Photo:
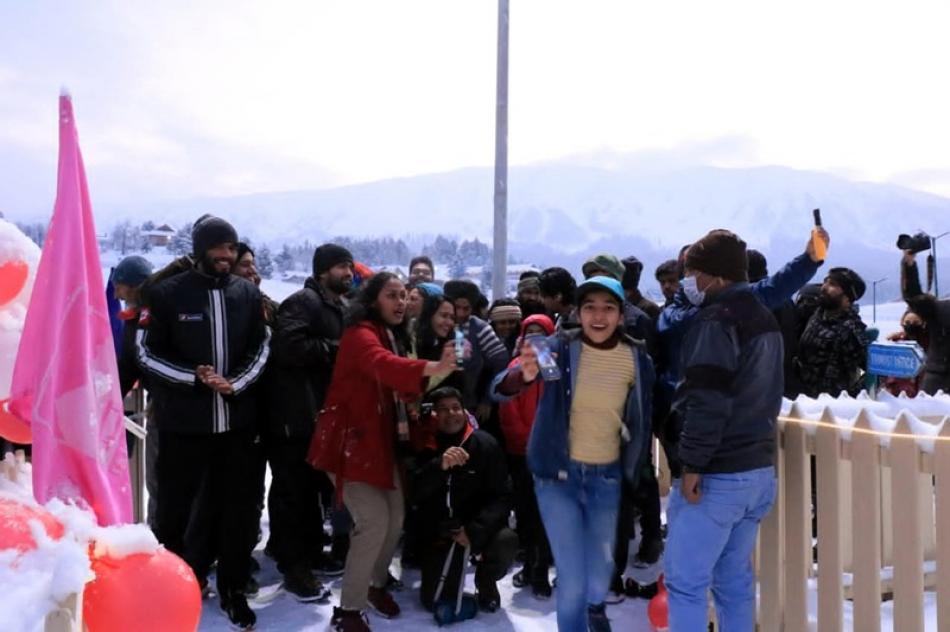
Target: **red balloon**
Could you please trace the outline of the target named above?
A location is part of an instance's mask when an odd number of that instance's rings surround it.
[[[117,559],[106,556],[92,559],[92,568],[96,578],[86,585],[83,598],[83,619],[88,632],[125,632],[132,629],[138,632],[194,632],[198,628],[201,611],[201,592],[194,574],[189,566],[179,557],[161,547],[155,554],[139,553]]]
[[[62,537],[65,529],[63,525],[51,514],[42,507],[28,505],[7,497],[0,497],[0,550],[15,549],[24,552],[35,549],[37,545],[33,537],[30,526],[30,520],[38,520],[43,526],[48,536],[55,540]]]
[[[661,591],[650,600],[647,610],[650,623],[657,630],[667,629],[669,627],[668,606],[668,593],[665,591]]]
[[[25,285],[28,277],[29,268],[25,262],[17,260],[13,260],[0,264],[0,307],[10,302],[18,295]]]
[[[0,400],[0,437],[4,438],[14,443],[21,444],[28,444],[32,443],[32,435],[30,427],[18,417],[8,410],[9,399]]]

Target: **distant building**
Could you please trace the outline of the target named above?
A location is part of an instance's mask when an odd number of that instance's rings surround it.
[[[155,229],[141,232],[151,246],[156,247],[164,247],[168,246],[176,231],[165,223]]]

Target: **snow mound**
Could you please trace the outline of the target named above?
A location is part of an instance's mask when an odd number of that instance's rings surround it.
[[[94,579],[89,554],[119,558],[138,553],[155,553],[160,546],[152,532],[146,526],[137,524],[103,527],[97,525],[94,513],[54,498],[44,506],[65,528],[63,538],[52,540],[38,520],[29,524],[37,548],[24,552],[12,549],[0,551],[0,619],[6,632],[35,632],[43,629],[46,617],[55,610],[71,595],[82,591],[86,583]],[[14,499],[26,505],[38,506],[32,495],[30,464],[8,453],[0,463],[0,496]]]

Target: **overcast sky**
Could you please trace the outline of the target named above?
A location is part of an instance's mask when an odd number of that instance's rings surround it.
[[[56,98],[62,85],[72,92],[94,200],[108,202],[323,187],[493,163],[497,3],[492,0],[269,0],[164,0],[160,2],[0,0],[0,210],[14,216],[49,211],[55,174]],[[829,171],[861,179],[895,182],[950,196],[950,37],[950,2],[906,0],[899,3],[843,0],[655,2],[627,0],[511,0],[510,163],[524,164],[572,156],[609,165],[623,153],[662,150],[681,161],[732,166],[770,164]]]

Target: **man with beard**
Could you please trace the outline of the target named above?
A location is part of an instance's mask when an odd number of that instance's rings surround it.
[[[865,283],[858,274],[848,268],[838,267],[830,270],[822,285],[818,308],[808,321],[799,343],[798,356],[795,362],[803,393],[810,397],[816,397],[823,392],[836,396],[845,390],[854,397],[861,389],[861,369],[866,368],[867,354],[867,340],[864,333],[866,328],[853,304],[862,297],[866,288]]]
[[[343,298],[353,284],[353,255],[344,247],[329,242],[315,249],[312,262],[312,276],[305,281],[304,287],[283,301],[278,309],[273,344],[272,374],[269,381],[271,394],[269,450],[273,476],[269,497],[271,535],[268,548],[284,578],[284,588],[302,601],[325,600],[330,594],[313,575],[312,569],[326,576],[342,575],[342,563],[323,553],[324,509],[320,492],[333,489],[325,473],[312,468],[305,460],[314,429],[314,421],[325,400],[343,327],[345,302]]]
[[[524,272],[520,275],[517,290],[516,298],[521,308],[523,317],[526,317],[537,314],[547,314],[541,298],[539,276],[539,272],[533,270],[529,270]]]
[[[255,500],[252,462],[254,450],[256,399],[248,392],[261,376],[269,355],[270,333],[264,322],[261,292],[251,283],[230,273],[236,264],[238,237],[233,227],[221,218],[206,216],[192,227],[193,251],[197,264],[185,272],[160,281],[150,288],[136,339],[138,361],[148,375],[154,403],[153,418],[159,429],[159,453],[157,469],[160,490],[157,511],[157,534],[160,542],[187,561],[203,586],[213,560],[218,559],[217,584],[222,608],[234,626],[247,630],[257,622],[243,592],[248,580]]]

